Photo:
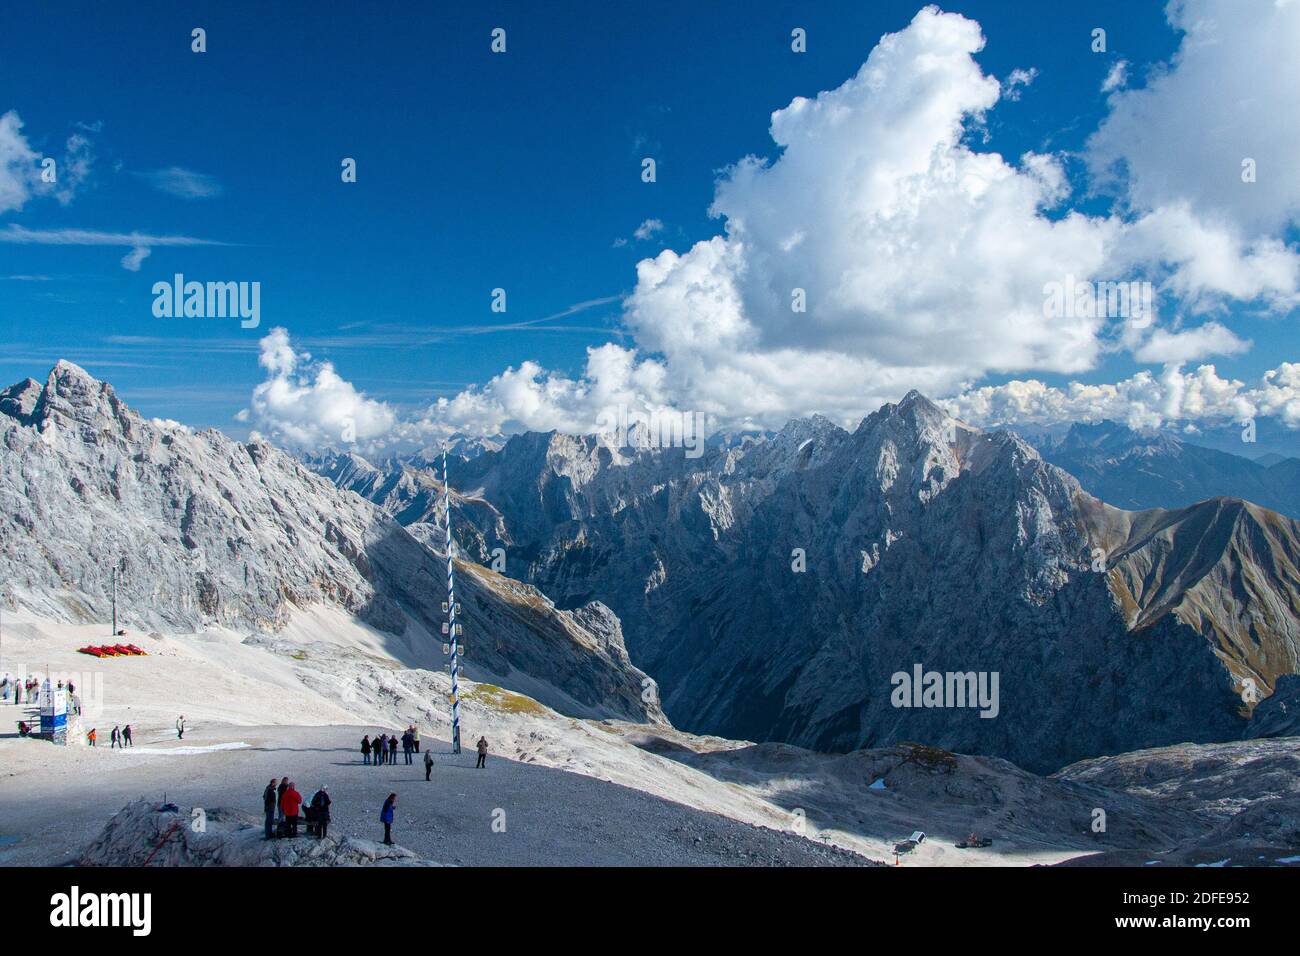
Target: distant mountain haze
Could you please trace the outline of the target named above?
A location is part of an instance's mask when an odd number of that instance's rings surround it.
[[[1061,440],[1038,445],[1044,458],[1072,473],[1089,493],[1123,508],[1181,507],[1218,496],[1241,498],[1300,519],[1300,459],[1269,455],[1257,460],[1186,442],[1164,433],[1149,437],[1111,421],[1088,425],[1075,424]]]

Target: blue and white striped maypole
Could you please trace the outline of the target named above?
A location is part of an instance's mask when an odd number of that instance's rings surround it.
[[[459,754],[461,750],[459,716],[458,675],[458,626],[456,620],[456,602],[454,590],[454,547],[452,535],[447,457],[445,445],[443,451],[444,507],[446,526],[447,586],[447,600],[448,630],[450,658],[452,725],[452,754]]]

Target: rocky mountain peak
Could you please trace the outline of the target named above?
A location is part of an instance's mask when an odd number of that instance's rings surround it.
[[[1174,436],[1162,433],[1146,433],[1137,431],[1123,424],[1108,420],[1093,423],[1074,423],[1052,451],[1060,453],[1092,453],[1117,457],[1129,454],[1166,454],[1177,455],[1182,447],[1182,442]]]
[[[42,391],[42,385],[34,379],[28,378],[0,391],[0,413],[17,420],[22,424],[29,426],[32,422],[32,416]]]
[[[102,440],[105,433],[127,434],[142,421],[118,399],[111,385],[97,379],[80,366],[65,360],[59,360],[51,370],[28,416],[29,422],[44,431],[53,426],[64,426],[79,430],[83,441],[96,443]]]
[[[941,408],[916,390],[911,390],[898,404],[888,403],[862,420],[855,434],[887,434],[896,439],[903,439],[914,445],[949,444],[957,431],[978,431],[950,416]]]
[[[914,389],[908,391],[895,408],[899,410],[919,409],[928,414],[946,414],[936,404],[918,390]]]

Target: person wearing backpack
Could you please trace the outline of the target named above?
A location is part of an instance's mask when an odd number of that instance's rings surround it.
[[[313,796],[311,803],[311,808],[313,812],[313,819],[318,839],[325,838],[330,820],[330,810],[331,800],[328,794],[328,787],[322,786]]]
[[[433,760],[430,752],[425,752],[423,761],[424,763],[426,774],[426,781],[431,781],[431,773],[433,766]]]

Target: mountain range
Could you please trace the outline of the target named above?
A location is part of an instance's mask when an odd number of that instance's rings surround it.
[[[440,625],[446,593],[446,559],[436,542],[422,543],[379,507],[317,475],[289,454],[264,443],[237,443],[216,430],[198,431],[141,417],[118,399],[113,389],[70,362],[59,362],[43,384],[30,379],[0,392],[0,570],[10,605],[53,620],[80,623],[111,620],[115,566],[118,619],[134,628],[191,631],[214,626],[255,633],[278,631],[300,610],[320,603],[345,609],[376,630],[391,654],[413,666],[442,668]],[[530,586],[464,561],[459,562],[458,593],[467,640],[466,673],[475,679],[509,682],[566,714],[662,721],[657,702],[644,694],[645,677],[628,659],[617,618],[596,601],[562,610]]]
[[[691,731],[837,752],[909,741],[1006,758],[1035,771],[1136,748],[1242,738],[1255,702],[1300,668],[1300,525],[1256,503],[1220,495],[1177,507],[1128,509],[1106,501],[1015,434],[968,427],[916,392],[867,416],[852,432],[818,416],[792,421],[774,435],[735,435],[688,459],[681,448],[615,447],[607,437],[530,433],[451,459],[451,509],[470,676],[522,690],[565,714],[673,723]],[[117,566],[120,617],[136,628],[274,632],[313,604],[335,605],[362,620],[409,666],[437,668],[445,581],[441,479],[423,459],[372,464],[356,454],[322,455],[308,465],[275,447],[141,417],[79,367],[61,361],[43,382],[27,380],[0,392],[0,562],[9,606],[65,622],[107,621]],[[1209,462],[1230,475],[1228,467],[1184,446],[1159,446],[1148,456],[1125,452],[1135,439],[1109,429],[1078,430],[1049,456],[1103,454],[1101,461]],[[1087,469],[1089,481],[1118,480],[1119,468]],[[1188,489],[1213,481],[1205,470],[1189,467]]]
[[[792,421],[776,435],[711,448],[699,459],[687,459],[681,449],[616,448],[601,436],[526,433],[453,469],[455,533],[466,552],[485,564],[504,555],[504,573],[535,585],[564,608],[599,600],[619,615],[632,659],[659,682],[667,716],[689,731],[841,751],[914,739],[954,750],[998,755],[1041,771],[1085,757],[1177,742],[1237,739],[1243,732],[1253,700],[1300,663],[1300,529],[1293,520],[1241,500],[1218,496],[1180,508],[1124,510],[1104,502],[1014,434],[971,429],[914,392],[868,417],[851,433],[820,417]],[[1001,699],[996,720],[972,708],[894,706],[895,675],[916,672],[998,675]],[[427,519],[439,480],[407,471],[381,481],[337,479],[417,524]]]
[[[1219,495],[1241,498],[1295,518],[1300,518],[1300,459],[1271,455],[1255,459],[1190,443],[1166,433],[1146,435],[1109,420],[1094,424],[1074,424],[1060,440],[1037,445],[1043,457],[1074,475],[1089,493],[1124,508],[1181,507]]]

